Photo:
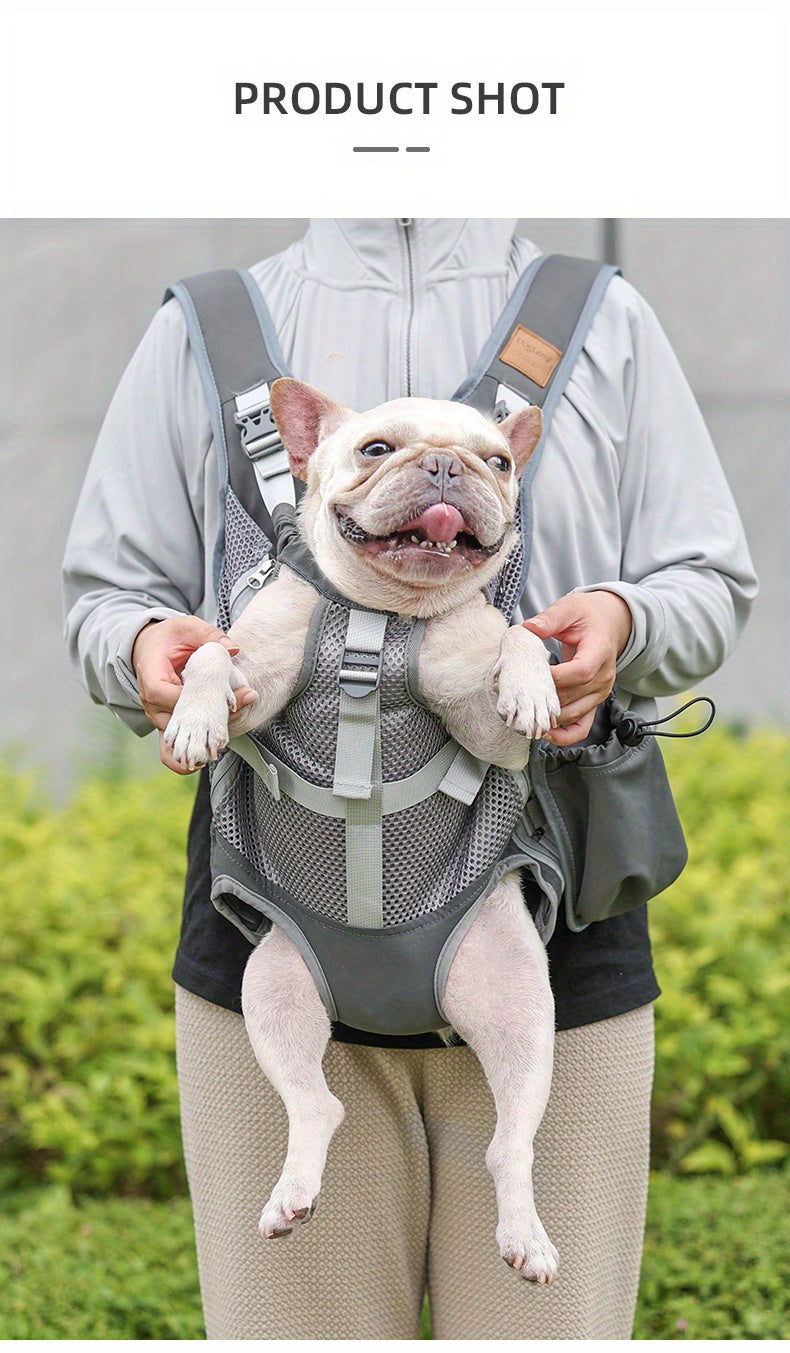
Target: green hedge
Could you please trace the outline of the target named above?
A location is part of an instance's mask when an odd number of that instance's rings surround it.
[[[790,1177],[786,1170],[756,1171],[739,1178],[651,1176],[645,1243],[633,1338],[637,1339],[764,1339],[785,1337],[790,1321]]]
[[[0,771],[0,872],[4,921],[0,936],[0,1137],[4,1142],[0,1167],[0,1183],[17,1186],[36,1178],[68,1183],[76,1192],[167,1195],[184,1190],[173,1045],[171,957],[178,928],[186,827],[194,786],[164,772],[148,781],[95,781],[86,785],[64,809],[52,812],[35,793],[28,780]]]
[[[173,1050],[171,958],[178,932],[185,833],[195,783],[163,772],[144,781],[92,781],[59,811],[47,805],[24,778],[0,769],[0,870],[4,922],[0,936],[0,1184],[14,1188],[39,1180],[67,1184],[76,1194],[109,1193],[167,1197],[184,1189]],[[651,906],[656,967],[664,993],[658,1004],[654,1161],[671,1170],[740,1172],[782,1158],[790,1073],[780,1054],[790,995],[785,949],[790,909],[790,738],[759,732],[744,739],[716,730],[697,743],[667,744],[672,777],[692,851],[692,861],[679,882]]]
[[[663,995],[657,1003],[657,1058],[654,1100],[654,1165],[687,1171],[738,1172],[786,1157],[790,1075],[787,1034],[790,1023],[790,967],[787,962],[790,910],[790,737],[760,729],[742,738],[725,729],[713,729],[697,742],[666,743],[666,759],[690,849],[690,864],[675,885],[651,904],[651,930],[656,968]]]

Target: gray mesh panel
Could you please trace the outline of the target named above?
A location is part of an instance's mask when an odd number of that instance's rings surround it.
[[[333,780],[340,692],[337,679],[348,623],[348,611],[336,603],[327,608],[319,646],[314,679],[308,688],[262,730],[260,740],[262,746],[268,745],[287,764],[303,776],[324,787],[331,787]],[[448,736],[439,718],[410,701],[404,677],[406,653],[411,624],[392,617],[388,623],[380,692],[382,763],[382,775],[385,780],[404,778],[418,769],[443,746]]]
[[[245,510],[232,490],[228,488],[226,497],[225,556],[218,586],[218,623],[223,630],[229,628],[230,622],[228,599],[232,588],[242,573],[253,568],[273,546],[269,538]]]
[[[441,794],[383,819],[383,849],[384,927],[407,921],[436,910],[481,875],[496,861],[507,842],[522,808],[521,798],[514,780],[506,773],[492,767],[471,811],[464,805]],[[245,765],[215,820],[216,830],[248,860],[257,873],[282,887],[310,909],[335,921],[346,920],[345,830],[343,820],[322,817],[284,797],[276,804],[251,769]]]
[[[492,602],[506,617],[510,621],[521,594],[521,574],[523,559],[523,541],[521,533],[522,519],[522,511],[521,500],[519,496],[514,520],[518,535],[516,544],[494,580],[489,593]]]

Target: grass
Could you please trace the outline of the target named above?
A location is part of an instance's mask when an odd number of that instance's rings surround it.
[[[786,1337],[790,1322],[790,1175],[787,1171],[755,1172],[734,1179],[712,1174],[678,1178],[655,1174],[651,1181],[646,1239],[634,1333],[635,1339],[762,1339]]]
[[[56,1186],[13,1195],[0,1228],[0,1339],[200,1339],[204,1338],[189,1200],[86,1199],[76,1205],[65,1190]],[[634,1339],[762,1339],[783,1337],[790,1321],[790,1215],[787,1172],[773,1171],[726,1179],[716,1176],[652,1176],[645,1250]],[[430,1339],[430,1318],[426,1303],[421,1334]]]
[[[0,1223],[0,1339],[204,1339],[189,1199],[162,1202],[145,1199],[89,1199],[75,1206],[65,1189],[55,1186],[12,1197],[13,1210]]]

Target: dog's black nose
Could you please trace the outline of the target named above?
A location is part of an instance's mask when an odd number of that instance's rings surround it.
[[[422,458],[420,465],[425,471],[435,478],[440,486],[449,480],[463,474],[464,468],[462,461],[452,454],[436,453],[431,452]]]

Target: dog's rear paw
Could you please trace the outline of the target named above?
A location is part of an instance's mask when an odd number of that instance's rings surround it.
[[[526,1280],[545,1285],[550,1285],[558,1267],[558,1251],[549,1239],[541,1223],[537,1219],[531,1229],[520,1230],[514,1227],[498,1228],[497,1237],[502,1258]]]
[[[265,1239],[276,1238],[288,1234],[296,1228],[307,1223],[313,1216],[317,1203],[317,1196],[298,1180],[286,1181],[281,1180],[275,1188],[261,1215],[258,1227],[261,1237]]]

